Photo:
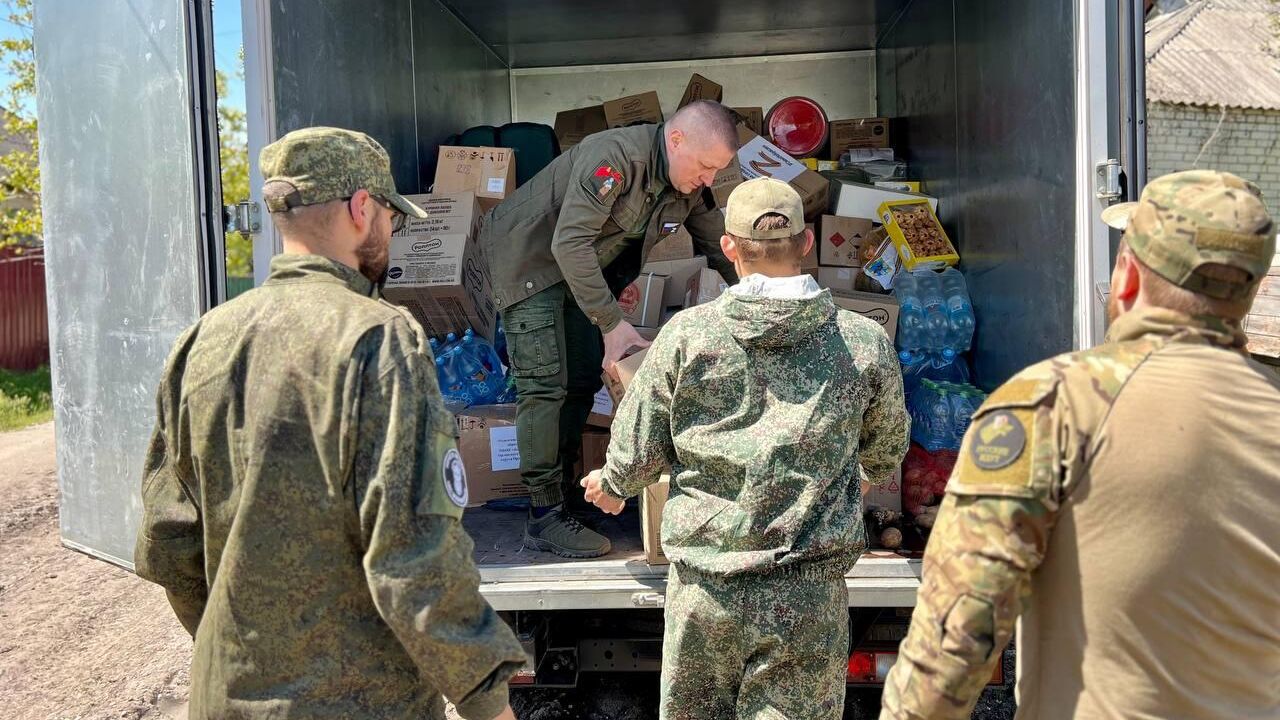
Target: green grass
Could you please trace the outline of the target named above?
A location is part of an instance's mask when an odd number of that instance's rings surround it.
[[[51,379],[48,367],[43,367],[37,370],[28,372],[15,372],[0,369],[0,432],[15,430],[50,421],[53,417],[51,398]]]

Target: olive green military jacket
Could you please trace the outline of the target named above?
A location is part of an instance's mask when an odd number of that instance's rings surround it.
[[[316,255],[284,255],[274,259],[265,285],[211,311],[179,337],[159,383],[157,424],[145,464],[144,515],[135,555],[137,574],[163,586],[178,617],[194,638],[190,714],[193,719],[291,717],[444,718],[441,692],[458,705],[464,719],[489,720],[506,706],[508,678],[525,660],[517,638],[479,594],[472,542],[459,524],[467,496],[465,472],[455,449],[453,419],[443,408],[429,348],[419,325],[403,310],[378,299],[372,284],[353,269]]]
[[[583,311],[604,333],[613,329],[623,317],[614,297],[638,276],[652,246],[685,225],[698,251],[730,282],[736,281],[736,274],[718,246],[725,229],[723,219],[708,188],[689,195],[678,193],[669,183],[663,138],[663,125],[644,125],[598,132],[564,153],[487,214],[479,238],[490,268],[495,303],[500,310],[564,280]],[[638,245],[638,252],[626,252]]]

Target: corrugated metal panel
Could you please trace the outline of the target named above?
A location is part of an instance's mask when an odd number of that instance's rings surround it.
[[[31,370],[48,363],[49,351],[44,255],[40,252],[18,255],[11,252],[0,252],[0,368],[11,370]]]
[[[1275,23],[1280,7],[1269,0],[1201,0],[1177,11],[1154,19],[1147,26],[1146,74],[1148,102],[1264,109],[1280,109],[1280,60],[1267,49],[1280,44],[1275,35]]]

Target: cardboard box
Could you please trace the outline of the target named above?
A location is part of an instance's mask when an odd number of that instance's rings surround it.
[[[507,148],[441,146],[439,150],[439,158],[433,188],[433,193],[474,192],[482,210],[492,209],[516,187],[516,160],[514,151]]]
[[[573,110],[562,111],[556,114],[554,130],[562,152],[581,142],[585,137],[609,128],[602,104]]]
[[[735,157],[729,166],[717,173],[710,188],[718,208],[724,208],[727,204],[729,196],[734,188],[741,184],[744,180],[737,158]]]
[[[863,509],[871,505],[876,505],[900,512],[902,508],[902,471],[900,467],[890,480],[881,485],[871,484],[869,491],[863,499]]]
[[[762,107],[735,107],[731,109],[740,117],[740,124],[744,125],[756,135],[764,135],[764,112]]]
[[[870,220],[829,215],[823,215],[819,226],[818,247],[819,264],[828,267],[860,267],[864,264],[863,256],[871,242],[873,224]]]
[[[580,479],[590,472],[604,467],[607,455],[608,445],[611,437],[609,432],[588,428],[583,432],[581,454],[577,468],[577,476],[575,481]]]
[[[833,300],[837,306],[857,313],[873,320],[883,327],[891,341],[895,339],[899,307],[897,299],[891,295],[860,292],[842,292],[832,292]]]
[[[662,304],[665,308],[684,306],[687,287],[689,282],[692,277],[707,267],[707,258],[703,256],[696,256],[690,259],[652,262],[646,263],[641,272],[662,275],[668,278],[664,291]]]
[[[806,218],[815,217],[827,211],[829,183],[825,177],[807,167],[768,141],[743,127],[738,126],[740,146],[738,158],[742,176],[747,179],[763,176],[773,177],[788,183],[797,190],[803,201]]]
[[[647,349],[640,349],[635,352],[623,358],[603,373],[604,382],[616,407],[621,402],[626,390],[629,386],[642,365],[647,353]]]
[[[670,223],[675,225],[675,230],[661,237],[650,250],[646,258],[646,262],[658,262],[674,260],[687,260],[694,257],[694,250],[692,238],[690,234],[682,223]],[[663,231],[667,230],[664,226]]]
[[[699,74],[696,73],[692,75],[678,106],[682,108],[692,102],[700,100],[721,101],[723,94],[723,86]]]
[[[423,201],[419,195],[410,197],[434,215],[421,223],[436,222],[442,231],[410,234],[411,226],[391,238],[387,276],[382,293],[387,300],[408,308],[430,336],[443,336],[449,332],[463,333],[470,326],[479,335],[492,340],[498,311],[492,299],[491,280],[474,232],[478,219],[479,207],[473,193],[433,194]]]
[[[664,304],[664,294],[669,277],[651,272],[646,272],[624,290],[618,299],[618,303],[626,320],[633,325],[651,327],[655,327],[659,325]]]
[[[831,214],[844,217],[859,218],[880,222],[879,206],[886,202],[902,200],[927,200],[936,214],[937,199],[926,195],[902,192],[870,185],[840,180],[832,188]]]
[[[711,269],[702,269],[688,281],[686,293],[685,307],[688,308],[714,301],[727,289],[728,285],[718,271]]]
[[[889,131],[889,121],[885,118],[866,118],[833,121],[830,125],[830,158],[838,161],[844,150],[852,148],[886,148],[890,146]]]
[[[522,482],[519,468],[520,456],[516,440],[515,404],[506,405],[474,406],[459,413],[456,417],[458,436],[458,449],[467,472],[468,498],[467,507],[479,506],[491,500],[527,496],[529,491]]]
[[[652,565],[670,564],[662,550],[661,541],[661,529],[662,513],[669,495],[670,476],[663,474],[658,482],[646,487],[641,500],[641,524],[644,550],[647,562]]]
[[[587,421],[588,425],[606,429],[611,426],[615,407],[607,388],[603,387],[594,395],[594,403]]]
[[[839,267],[819,267],[817,271],[817,277],[820,287],[836,292],[853,292],[857,290],[857,276],[861,274],[861,268]]]
[[[607,124],[609,128],[625,127],[638,124],[655,123],[661,123],[664,119],[657,93],[653,91],[625,97],[603,103],[603,108]]]
[[[805,255],[801,262],[801,270],[806,272],[812,270],[816,270],[819,268],[818,249],[819,239],[815,223],[806,223],[805,228],[813,232],[815,239],[814,244],[807,255]]]
[[[959,263],[959,255],[933,210],[927,203],[921,200],[902,200],[883,203],[878,209],[884,228],[896,248],[902,267],[909,271],[920,269],[937,269]]]

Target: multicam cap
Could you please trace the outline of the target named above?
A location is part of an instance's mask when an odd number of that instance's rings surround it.
[[[1124,230],[1123,239],[1142,263],[1178,286],[1211,297],[1226,300],[1238,300],[1250,297],[1266,274],[1276,252],[1275,223],[1269,215],[1256,185],[1229,173],[1204,170],[1192,170],[1165,175],[1147,184],[1139,201],[1110,206],[1101,217],[1108,225]],[[1248,282],[1229,282],[1209,277],[1196,271],[1206,264],[1219,264],[1239,269],[1248,274]]]
[[[759,177],[740,184],[730,194],[725,211],[725,228],[728,233],[737,237],[758,240],[788,238],[804,230],[803,203],[798,193],[787,183],[767,177]],[[753,227],[759,218],[767,213],[775,213],[785,216],[789,222],[788,227],[764,230]]]
[[[405,214],[417,218],[428,217],[423,210],[397,193],[390,170],[389,156],[380,144],[364,133],[334,127],[312,127],[293,131],[264,148],[260,155],[260,165],[266,186],[272,191],[264,199],[270,212],[279,212],[292,208],[323,203],[349,197],[361,189],[383,199]],[[273,183],[284,183],[293,190],[281,193]]]

